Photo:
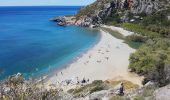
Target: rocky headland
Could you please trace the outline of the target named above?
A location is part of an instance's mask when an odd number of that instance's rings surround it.
[[[98,0],[92,4],[85,7],[82,7],[78,13],[76,15],[72,16],[62,16],[51,19],[53,21],[57,22],[59,26],[71,25],[75,25],[85,27],[90,27],[94,28],[106,23],[109,19],[115,19],[116,21],[123,22],[132,22],[136,20],[141,20],[143,19],[143,15],[149,15],[155,12],[157,12],[163,10],[167,8],[169,3],[169,0]]]

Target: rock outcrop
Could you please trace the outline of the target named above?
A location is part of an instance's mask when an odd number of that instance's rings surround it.
[[[58,22],[56,23],[60,26],[65,26],[66,25],[66,21],[65,17],[57,17],[50,20],[53,21]]]
[[[96,4],[97,1],[101,6],[103,4],[102,9],[95,9],[95,12],[90,14],[91,15],[86,16],[85,19],[87,18],[88,19],[92,19],[90,20],[86,20],[82,21],[82,26],[84,26],[84,24],[83,23],[89,23],[88,24],[88,26],[95,25],[93,26],[98,26],[103,23],[105,22],[103,21],[109,17],[114,17],[111,15],[116,14],[121,16],[119,17],[121,17],[123,21],[127,21],[129,20],[128,16],[128,12],[129,12],[135,15],[141,14],[145,13],[143,14],[150,14],[160,9],[161,5],[159,0],[110,0],[108,3],[104,4],[100,3],[104,0],[97,0],[94,4]],[[92,6],[93,8],[93,4],[91,4],[90,6]],[[85,8],[83,9],[81,10],[83,10],[87,9]],[[88,10],[89,8],[90,7],[88,5]],[[81,12],[85,12],[87,11],[83,11]],[[85,25],[85,27],[86,25],[86,24]]]
[[[158,10],[159,10],[159,9],[161,5],[160,4],[160,0],[133,0],[131,6],[131,12],[135,14],[142,14],[140,13],[150,14]]]
[[[170,85],[167,85],[167,86],[157,89],[154,93],[155,96],[155,100],[169,100],[170,98]]]

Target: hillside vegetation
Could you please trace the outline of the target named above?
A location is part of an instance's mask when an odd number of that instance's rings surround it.
[[[170,83],[169,73],[170,65],[170,21],[167,16],[170,15],[166,12],[170,12],[170,8],[165,10],[154,13],[151,15],[147,15],[143,17],[144,19],[140,21],[138,21],[131,23],[122,23],[121,26],[131,31],[133,31],[143,36],[146,36],[147,38],[144,42],[146,43],[138,49],[135,53],[131,54],[130,58],[129,59],[130,63],[129,67],[132,71],[137,73],[146,77],[143,83],[145,84],[146,82],[150,81],[150,80],[158,83],[160,87],[169,83]],[[134,39],[130,39],[133,41],[134,41]]]
[[[95,2],[91,4],[81,8],[81,10],[79,10],[79,11],[76,15],[77,17],[86,16],[91,16],[95,14],[96,12],[101,10],[104,9],[104,4],[106,4],[110,2],[111,1],[113,0],[96,0]]]

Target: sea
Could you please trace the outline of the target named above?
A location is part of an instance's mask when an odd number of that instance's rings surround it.
[[[58,16],[71,15],[75,15],[81,7],[79,6],[13,6],[9,7],[0,7],[0,78],[1,80],[8,77],[13,74],[22,73],[25,78],[27,79],[31,77],[36,77],[45,74],[51,73],[52,70],[60,69],[66,65],[71,62],[83,53],[85,52],[97,43],[100,37],[99,31],[94,29],[84,28],[76,26],[64,26],[66,27],[59,26],[54,22],[50,21],[50,19]]]

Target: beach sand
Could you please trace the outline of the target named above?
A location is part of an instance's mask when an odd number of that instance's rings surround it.
[[[85,53],[77,60],[69,65],[67,68],[61,70],[53,76],[49,77],[46,83],[46,85],[52,84],[56,84],[58,82],[60,83],[65,80],[72,79],[76,77],[80,80],[84,79],[82,78],[88,79],[91,81],[90,82],[94,80],[109,80],[107,79],[116,80],[127,80],[132,82],[141,86],[142,77],[140,77],[135,74],[129,73],[128,70],[129,61],[128,61],[130,54],[131,53],[135,51],[136,50],[131,48],[121,40],[114,37],[108,33],[101,30],[100,29],[101,34],[101,38],[99,42],[93,47]],[[120,32],[121,33],[125,36],[132,34],[128,31],[124,30],[121,28],[106,26],[104,26],[113,29]]]
[[[127,36],[133,34],[134,34],[134,32],[128,31],[120,27],[111,26],[105,25],[104,25],[101,27],[109,28],[120,33],[125,36]]]

